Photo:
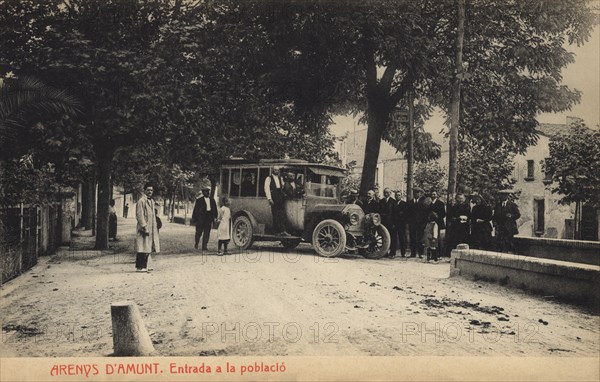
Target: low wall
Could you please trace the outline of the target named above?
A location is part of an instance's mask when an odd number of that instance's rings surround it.
[[[593,241],[571,240],[532,237],[522,237],[515,237],[516,250],[519,255],[579,263],[596,265],[600,266],[600,242]]]
[[[564,300],[593,306],[596,310],[600,310],[600,266],[548,259],[485,251],[462,249],[452,250],[450,276],[460,276],[473,279],[498,282],[504,285],[508,285]]]

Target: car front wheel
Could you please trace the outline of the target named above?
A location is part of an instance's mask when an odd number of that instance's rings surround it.
[[[331,219],[327,219],[318,223],[313,232],[312,241],[313,246],[318,254],[325,257],[333,257],[338,256],[344,252],[346,245],[346,234],[344,228],[338,221]]]
[[[361,254],[365,257],[369,259],[377,259],[381,258],[387,254],[389,250],[391,242],[391,238],[389,232],[386,227],[382,225],[379,225],[371,228],[370,243],[368,247],[361,250]]]

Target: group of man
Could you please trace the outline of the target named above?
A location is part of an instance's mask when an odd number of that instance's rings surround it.
[[[399,248],[402,258],[407,256],[407,235],[410,246],[410,256],[422,258],[424,253],[423,239],[428,221],[435,221],[438,232],[434,236],[438,239],[437,254],[441,257],[450,257],[451,251],[459,244],[464,243],[475,249],[492,249],[492,231],[495,226],[497,249],[502,252],[514,251],[513,236],[518,233],[516,221],[521,217],[516,204],[508,200],[511,191],[499,191],[499,201],[493,210],[485,202],[481,196],[474,194],[468,198],[463,194],[458,194],[447,206],[434,189],[426,194],[423,189],[416,187],[413,191],[413,197],[405,201],[400,191],[396,191],[394,197],[391,189],[385,187],[383,197],[379,197],[377,187],[368,191],[366,199],[361,200],[356,190],[351,191],[347,202],[361,206],[365,213],[380,213],[382,223],[389,231],[391,238],[390,250],[387,256],[393,258]]]

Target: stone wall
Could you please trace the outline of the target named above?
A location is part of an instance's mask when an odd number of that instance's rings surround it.
[[[454,277],[459,276],[471,279],[497,282],[501,284],[527,290],[550,298],[554,298],[574,303],[582,303],[600,312],[600,267],[596,265],[585,264],[502,253],[474,250],[461,250],[452,250],[450,276]]]

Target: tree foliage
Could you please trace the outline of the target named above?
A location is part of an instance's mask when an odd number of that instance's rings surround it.
[[[550,155],[543,163],[544,171],[552,174],[553,185],[552,192],[562,195],[561,202],[565,204],[576,202],[586,202],[600,208],[600,131],[587,128],[583,122],[579,121],[571,126],[568,134],[560,134],[551,138],[549,145]]]
[[[495,149],[490,149],[486,143],[482,144],[476,139],[468,136],[463,139],[460,147],[458,164],[459,164],[457,179],[457,192],[468,193],[476,193],[480,195],[489,202],[497,199],[498,191],[504,189],[509,189],[516,181],[513,177],[514,164],[513,160],[515,155],[509,151],[506,147],[499,147]]]
[[[521,152],[536,140],[536,117],[538,113],[568,110],[579,98],[579,93],[561,85],[561,70],[573,61],[573,55],[564,48],[565,43],[584,44],[597,22],[597,14],[586,0],[552,1],[534,0],[525,2],[489,0],[467,2],[464,44],[464,60],[469,64],[466,73],[455,73],[453,64],[457,21],[453,0],[427,2],[374,0],[367,2],[350,1],[341,6],[333,2],[312,1],[271,3],[246,2],[243,6],[252,23],[262,26],[273,47],[272,71],[266,75],[277,88],[280,97],[285,97],[301,113],[318,115],[343,112],[365,113],[368,127],[363,177],[360,188],[363,193],[373,182],[381,140],[401,136],[389,122],[392,110],[405,107],[408,92],[414,92],[415,98],[423,101],[427,107],[417,111],[416,119],[425,118],[427,109],[436,106],[448,113],[451,85],[456,74],[463,77],[459,136],[471,135],[488,148],[504,147],[511,152]]]
[[[447,183],[447,170],[444,166],[443,168],[438,162],[432,161],[431,162],[419,163],[416,165],[414,175],[414,184],[419,187],[428,192],[434,190],[441,194],[445,193],[445,187]]]

